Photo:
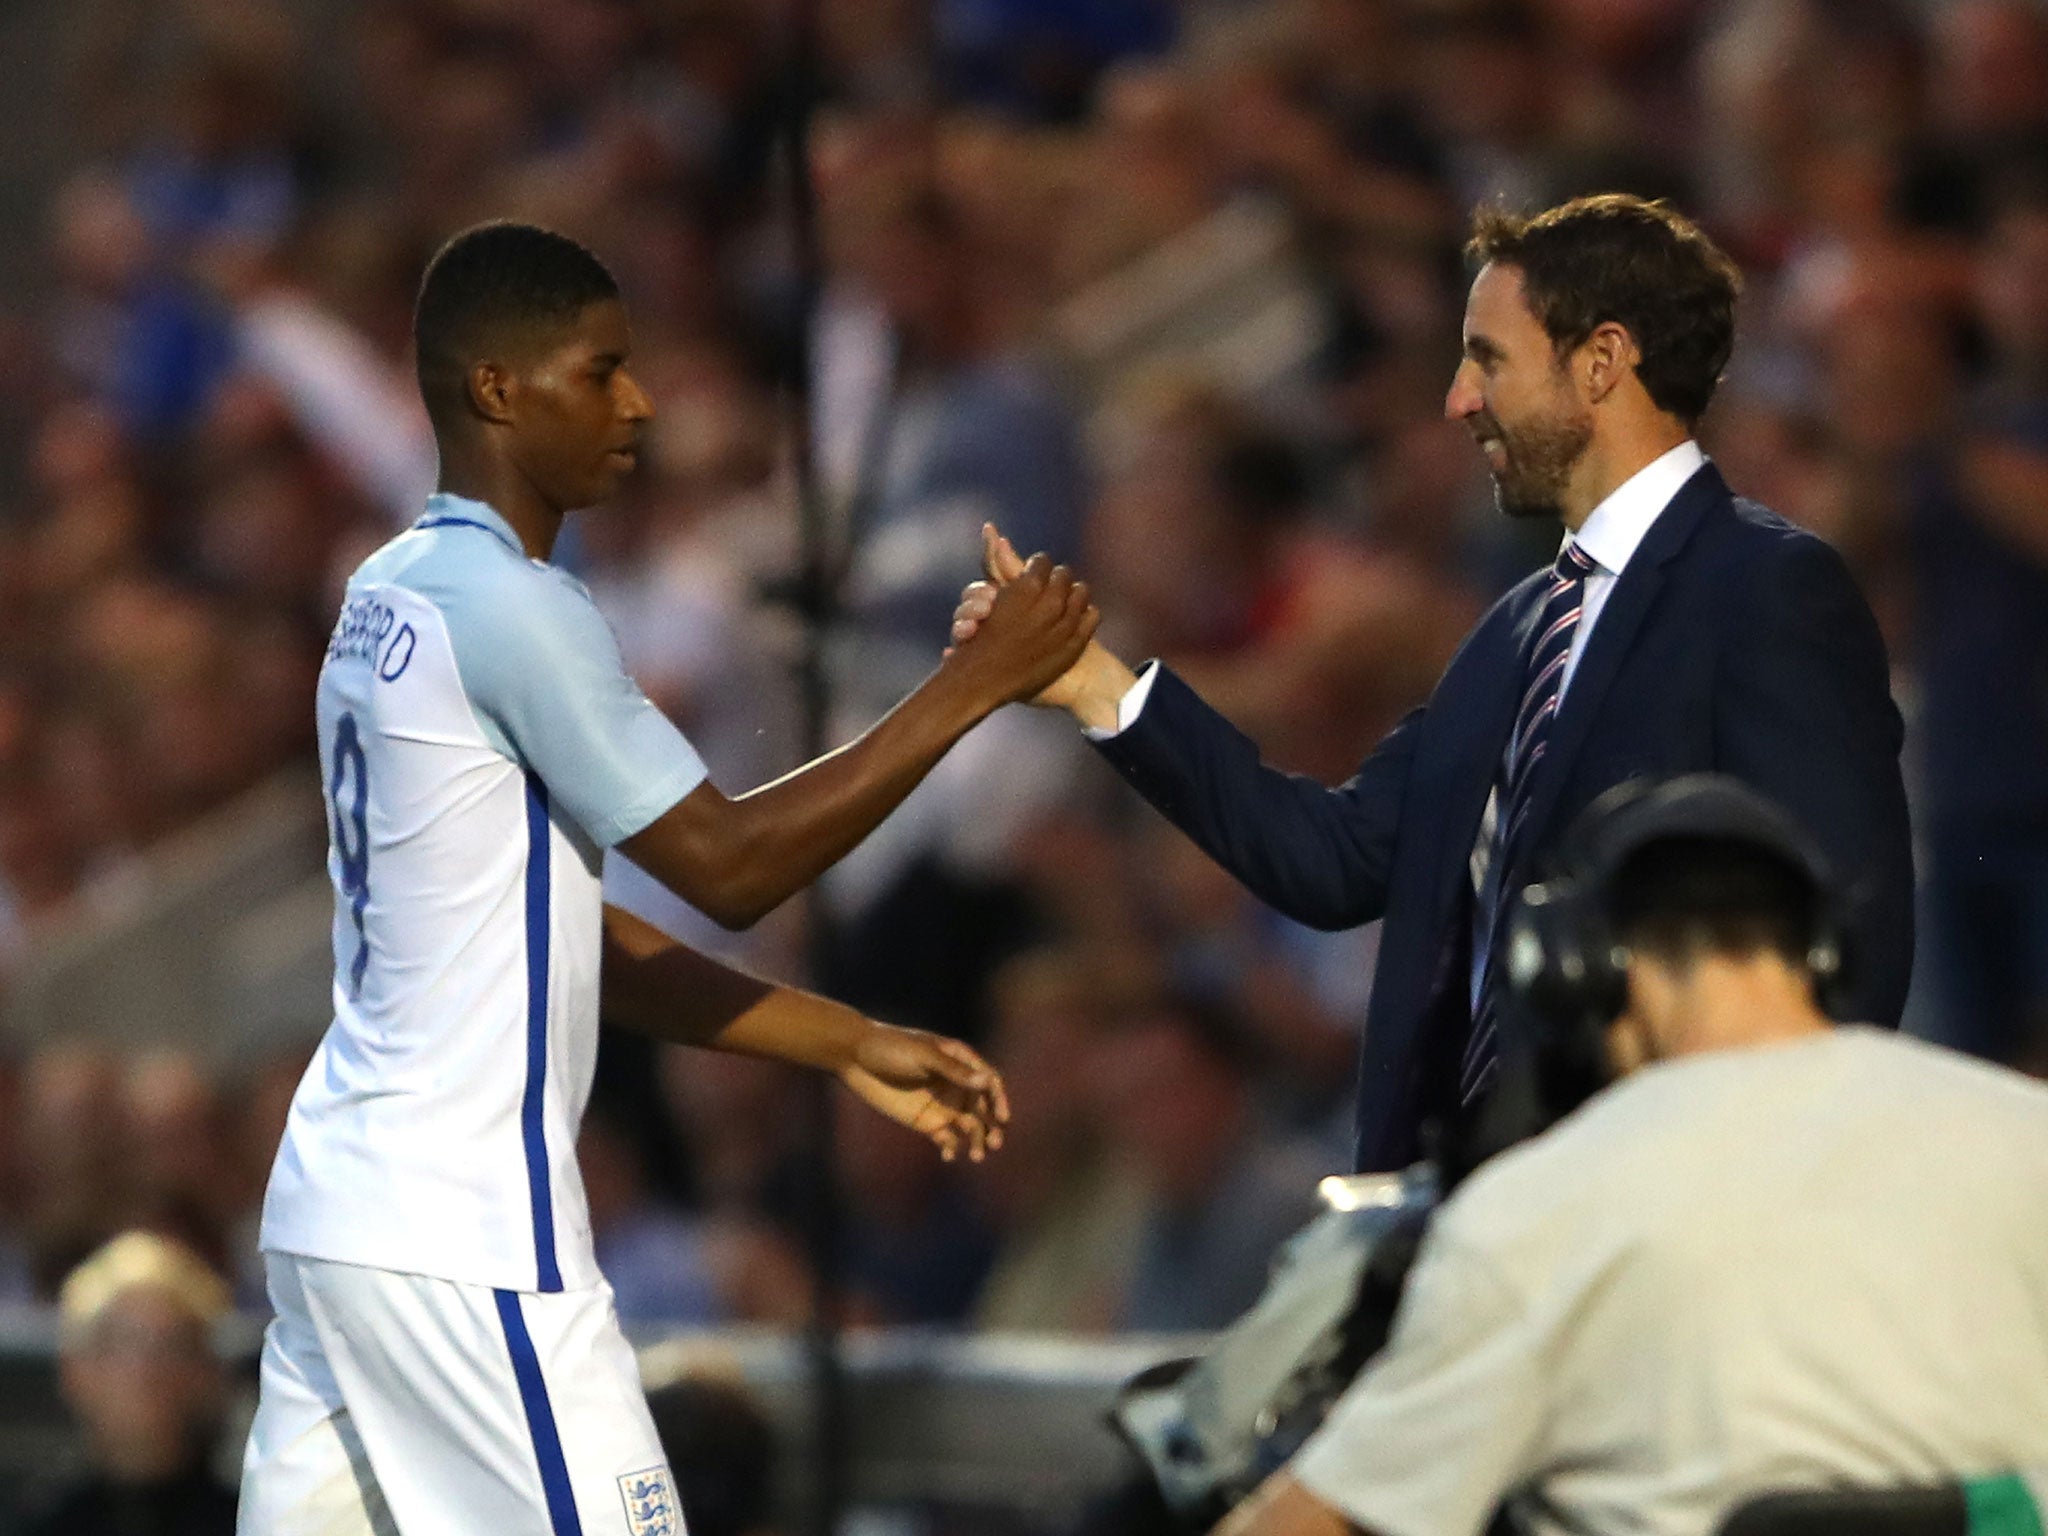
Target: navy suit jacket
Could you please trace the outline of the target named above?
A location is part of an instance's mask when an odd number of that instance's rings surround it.
[[[1534,787],[1518,866],[1505,871],[1504,892],[1531,880],[1571,821],[1604,790],[1632,777],[1712,770],[1738,775],[1784,805],[1809,827],[1848,886],[1849,1017],[1895,1026],[1903,1009],[1912,952],[1912,865],[1900,756],[1903,724],[1890,696],[1885,650],[1871,611],[1834,548],[1755,503],[1735,498],[1710,464],[1690,478],[1651,526],[1606,599],[1565,694]],[[1334,929],[1385,919],[1361,1050],[1357,1165],[1366,1171],[1400,1168],[1422,1153],[1424,1123],[1450,1112],[1448,1074],[1469,1024],[1470,859],[1523,685],[1524,662],[1548,577],[1539,570],[1504,596],[1467,637],[1425,706],[1408,715],[1345,784],[1334,788],[1263,765],[1255,745],[1163,667],[1139,720],[1099,748],[1133,787],[1267,903],[1309,926]]]

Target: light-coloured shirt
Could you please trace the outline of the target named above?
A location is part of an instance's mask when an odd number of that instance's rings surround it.
[[[1567,534],[1559,550],[1576,543],[1600,567],[1586,577],[1582,614],[1575,632],[1560,686],[1560,700],[1569,687],[1579,660],[1615,584],[1658,517],[1686,482],[1707,462],[1698,442],[1688,439],[1645,466],[1600,502],[1575,534]]]
[[[594,1071],[598,1024],[602,849],[642,829],[705,779],[699,755],[626,676],[610,632],[579,582],[525,554],[512,528],[488,505],[439,495],[412,528],[371,556],[351,578],[317,687],[317,722],[335,898],[333,1020],[296,1092],[265,1200],[262,1248],[511,1290],[555,1291],[599,1283],[574,1147]]]
[[[1502,1499],[1537,1533],[1709,1536],[1734,1504],[1767,1489],[1924,1481],[2048,1463],[2048,1105],[2048,1086],[1888,1031],[1849,1026],[1775,1045],[1686,1056],[1644,1070],[1598,1095],[1557,1127],[1485,1165],[1446,1203],[1425,1243],[1388,1343],[1296,1459],[1292,1471],[1320,1498],[1378,1536],[1473,1536]]]

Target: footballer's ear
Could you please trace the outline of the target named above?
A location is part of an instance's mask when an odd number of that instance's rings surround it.
[[[470,409],[485,421],[501,424],[509,421],[512,409],[512,398],[516,388],[511,370],[498,362],[480,361],[471,365],[465,376],[465,395]]]

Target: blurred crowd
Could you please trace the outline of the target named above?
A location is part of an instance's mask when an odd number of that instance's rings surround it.
[[[407,358],[411,290],[437,243],[480,218],[519,217],[576,234],[618,273],[636,323],[633,367],[658,406],[642,471],[620,503],[577,519],[561,550],[611,619],[631,668],[734,792],[794,765],[805,745],[791,673],[804,633],[782,593],[798,558],[792,401],[807,397],[839,609],[828,647],[836,740],[868,722],[934,664],[985,520],[1082,568],[1122,654],[1166,656],[1282,764],[1336,781],[1428,690],[1477,613],[1557,537],[1498,518],[1474,447],[1440,409],[1458,347],[1469,210],[1615,188],[1674,198],[1735,254],[1749,277],[1737,358],[1704,434],[1733,485],[1839,544],[1886,623],[1909,734],[1925,908],[1913,1028],[1987,1055],[2039,1064],[2048,1032],[2048,8],[2013,0],[821,0],[811,158],[822,280],[812,283],[783,160],[795,7],[779,0],[81,0],[71,84],[78,146],[43,228],[49,291],[0,315],[0,976],[149,876],[151,847],[281,772],[313,793],[311,684],[346,572],[417,513],[435,469]],[[1219,1325],[1256,1295],[1271,1246],[1305,1216],[1317,1174],[1345,1165],[1350,1076],[1375,934],[1316,935],[1273,917],[1120,789],[1066,722],[1014,710],[981,731],[824,887],[833,922],[810,944],[803,903],[734,942],[615,862],[614,898],[772,975],[809,979],[884,1017],[967,1034],[1008,1072],[1017,1121],[999,1158],[962,1171],[848,1101],[837,1122],[851,1319],[1087,1330]],[[169,1231],[256,1304],[252,1214],[304,1049],[220,1067],[181,1045],[138,1056],[57,1040],[0,1061],[0,1293],[48,1299],[69,1268],[122,1227]],[[797,1086],[779,1067],[609,1042],[583,1150],[600,1258],[631,1318],[791,1321],[809,1305]]]
[[[221,1352],[233,1298],[210,1263],[177,1240],[152,1230],[130,1229],[114,1236],[83,1259],[64,1280],[56,1299],[60,1394],[76,1421],[84,1454],[78,1467],[43,1465],[0,1508],[0,1529],[17,1536],[233,1536],[242,1422],[236,1417],[234,1384]],[[649,1394],[649,1407],[697,1536],[773,1536],[780,1444],[772,1423],[732,1367],[707,1359],[670,1370]]]

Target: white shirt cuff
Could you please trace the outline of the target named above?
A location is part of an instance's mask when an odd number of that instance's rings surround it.
[[[1160,662],[1155,660],[1145,664],[1139,671],[1135,682],[1118,701],[1116,726],[1112,731],[1084,727],[1084,736],[1093,741],[1110,740],[1131,728],[1143,711],[1159,669]]]

